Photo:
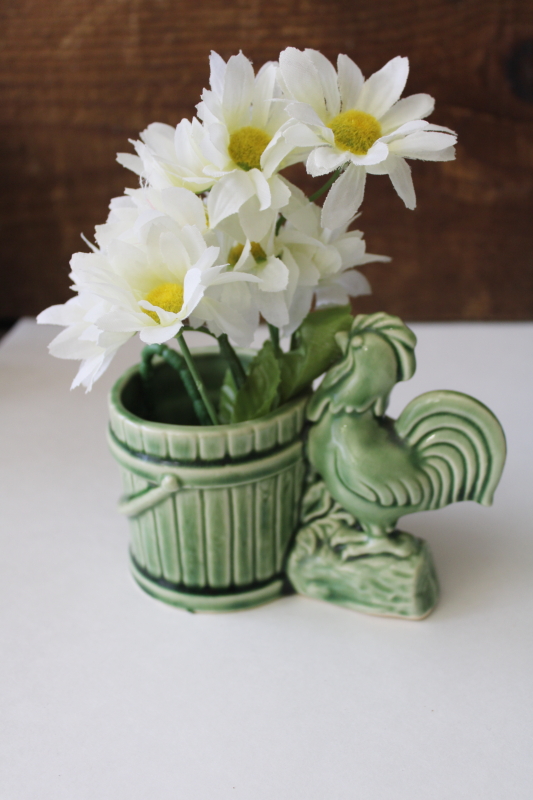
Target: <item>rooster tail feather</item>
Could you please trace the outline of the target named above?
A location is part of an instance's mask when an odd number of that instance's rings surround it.
[[[405,409],[395,424],[396,432],[411,447],[421,469],[427,477],[431,486],[427,508],[435,509],[460,500],[473,500],[483,505],[490,505],[504,466],[506,450],[505,437],[499,422],[488,408],[470,396],[450,391],[437,391],[424,394],[414,399]]]

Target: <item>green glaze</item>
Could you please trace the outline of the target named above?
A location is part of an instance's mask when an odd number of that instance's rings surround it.
[[[400,534],[396,527],[398,519],[405,514],[440,508],[455,501],[470,500],[489,506],[505,462],[505,438],[498,420],[484,405],[467,395],[448,391],[429,392],[414,399],[395,422],[385,415],[391,390],[397,381],[410,379],[415,370],[415,335],[397,318],[381,313],[355,317],[350,331],[335,336],[344,356],[328,373],[308,405],[308,418],[313,422],[308,441],[308,457],[336,503],[334,515],[342,509],[351,517],[331,536],[345,538],[332,546],[329,534],[320,536],[321,562],[314,577],[309,574],[310,561],[300,557],[309,538],[306,527],[299,533],[296,547],[300,555],[291,556],[290,578],[299,591],[317,596],[319,583],[323,595],[341,604],[398,616],[423,617],[437,600],[436,582],[427,546],[408,534]],[[396,559],[401,569],[391,569],[392,559]],[[328,509],[320,526],[327,526]],[[398,589],[398,600],[393,602],[395,585]],[[324,569],[326,555],[332,567]],[[407,596],[420,598],[406,602]],[[336,517],[330,523],[338,527]]]
[[[302,505],[302,523],[288,561],[287,571],[294,588],[301,594],[372,614],[421,619],[433,609],[438,599],[438,583],[429,548],[424,541],[404,532],[396,532],[392,537],[370,538],[361,530],[354,518],[333,499],[320,479],[316,479],[305,494]]]
[[[297,524],[304,472],[303,429],[308,396],[302,396],[256,421],[204,427],[195,424],[191,401],[181,387],[176,373],[163,361],[155,365],[150,399],[145,394],[137,366],[127,372],[115,385],[111,393],[109,443],[113,455],[120,464],[125,491],[119,509],[130,518],[132,574],[143,589],[160,600],[195,611],[227,611],[255,606],[280,596],[284,588],[283,564]],[[194,352],[195,359],[212,401],[215,402],[227,367],[215,347]]]

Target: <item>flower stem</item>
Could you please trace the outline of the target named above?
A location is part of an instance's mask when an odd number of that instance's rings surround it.
[[[341,168],[338,168],[330,177],[326,183],[319,189],[313,194],[309,198],[309,202],[314,202],[320,197],[328,190],[341,174],[342,170]]]
[[[176,337],[189,372],[195,384],[212,424],[217,425],[219,424],[216,412],[208,396],[206,389],[194,362],[190,351],[181,330]]]
[[[190,326],[184,326],[183,331],[201,332],[216,339],[222,356],[227,362],[237,387],[240,388],[243,384],[246,378],[246,373],[242,364],[229,340],[227,334],[222,334],[218,336],[210,331],[207,327],[203,326],[198,328],[194,328]]]
[[[152,344],[143,348],[141,355],[141,363],[139,369],[145,388],[145,399],[149,412],[153,413],[153,406],[151,386],[153,378],[153,371],[152,358],[157,355],[163,358],[179,375],[186,391],[191,401],[196,415],[201,425],[210,425],[211,421],[201,397],[188,369],[184,358],[175,351],[164,344]]]
[[[238,390],[240,389],[246,379],[246,374],[242,364],[228,338],[227,334],[221,334],[217,339],[222,356],[227,362]]]
[[[280,351],[279,336],[279,328],[273,325],[268,324],[269,333],[276,355]]]

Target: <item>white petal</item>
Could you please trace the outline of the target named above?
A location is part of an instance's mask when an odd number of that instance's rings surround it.
[[[202,273],[200,269],[192,268],[186,274],[183,287],[184,295],[183,305],[186,309],[187,313],[191,313],[194,309],[203,295],[204,289],[202,282]]]
[[[242,314],[231,305],[210,297],[204,297],[201,307],[197,310],[211,321],[215,321],[222,332],[226,333],[230,338],[240,346],[249,346],[253,338],[257,325],[258,320],[255,318],[250,319],[248,315]]]
[[[418,158],[422,160],[427,161],[450,161],[455,159],[455,148],[453,145],[442,150],[432,152],[428,151]],[[412,158],[414,156],[408,156]]]
[[[311,105],[321,120],[326,121],[327,117],[323,87],[317,69],[307,54],[292,47],[287,47],[279,56],[280,69],[284,84],[293,99]]]
[[[406,122],[401,125],[387,134],[382,135],[379,140],[386,143],[405,137],[406,135],[419,130],[428,130],[431,124],[424,120],[411,120],[413,121]]]
[[[424,158],[425,153],[443,150],[455,144],[456,137],[445,133],[422,131],[418,131],[408,135],[402,139],[391,142],[389,146],[389,151],[397,155],[413,158]]]
[[[145,323],[141,328],[148,324],[148,327],[160,326],[167,327],[174,324],[177,319],[181,319],[187,315],[182,314],[178,315],[174,312],[168,311],[146,300],[141,300],[139,303],[139,307],[157,314],[159,320],[157,323],[153,319],[151,323]]]
[[[320,286],[316,289],[316,304],[317,308],[334,305],[346,305],[349,301],[349,297],[348,293],[344,287],[337,283],[332,283]]]
[[[392,183],[396,191],[405,204],[407,208],[412,209],[416,208],[416,199],[410,167],[406,161],[402,158],[391,156],[390,161],[389,175]]]
[[[223,105],[225,120],[229,130],[232,131],[249,124],[249,118],[250,106],[253,98],[254,78],[253,68],[250,62],[243,54],[239,54],[231,57],[227,63],[225,75],[223,95]]]
[[[271,142],[264,151],[261,157],[261,166],[263,173],[267,179],[276,171],[280,168],[280,164],[284,161],[294,148],[290,143],[281,136]]]
[[[141,313],[137,314],[124,310],[116,309],[111,312],[99,318],[99,325],[103,330],[120,333],[133,333],[141,329],[144,323],[144,313],[141,321]]]
[[[388,256],[369,253],[365,253],[357,262],[357,266],[363,265],[365,264],[378,262],[385,263],[390,263],[392,259]]]
[[[298,287],[296,291],[289,309],[289,321],[282,329],[282,335],[287,336],[291,335],[300,325],[309,312],[311,308],[313,297],[313,290],[308,287]]]
[[[61,325],[63,326],[72,324],[80,319],[77,311],[73,314],[67,303],[50,306],[41,312],[37,317],[37,322],[40,324]]]
[[[219,54],[212,50],[209,58],[210,66],[210,85],[212,90],[221,101],[223,95],[225,74],[226,72],[226,64]]]
[[[132,171],[136,174],[140,176],[143,174],[143,164],[142,160],[138,156],[128,153],[117,153],[116,159],[119,164]]]
[[[203,230],[206,226],[205,208],[200,198],[188,189],[175,187],[171,187],[162,191],[160,196],[162,202],[160,203],[156,194],[153,190],[149,192],[149,198],[153,205],[168,214],[181,226],[190,225],[194,225]]]
[[[306,169],[309,174],[315,177],[327,174],[334,171],[348,161],[346,152],[340,152],[329,147],[325,146],[316,148],[310,153],[306,163]]]
[[[322,128],[319,135],[304,124],[300,123],[294,123],[286,128],[283,133],[283,138],[293,147],[313,147],[322,145],[327,141],[324,133],[331,129]],[[333,131],[330,131],[332,135],[333,137]]]
[[[256,77],[253,93],[253,106],[250,124],[263,130],[267,125],[273,96],[277,70],[277,66],[273,63],[265,65],[260,71]]]
[[[258,296],[258,306],[260,312],[268,323],[280,328],[288,324],[289,320],[288,310],[284,301],[282,292],[276,293],[260,292]]]
[[[269,179],[269,184],[271,195],[271,207],[275,209],[284,208],[290,200],[291,196],[291,191],[287,183],[275,174],[273,177]]]
[[[335,245],[341,257],[341,265],[344,270],[354,266],[359,263],[359,259],[364,255],[365,249],[365,242],[359,237],[348,236],[336,241]]]
[[[191,260],[184,244],[179,238],[171,233],[163,233],[159,238],[159,249],[164,262],[169,269],[170,273],[181,279],[190,265]]]
[[[305,52],[313,63],[319,75],[321,82],[327,110],[329,116],[333,117],[339,114],[340,108],[340,97],[336,72],[332,64],[323,54],[316,50],[306,48]]]
[[[261,279],[260,289],[265,292],[279,292],[283,290],[287,287],[289,276],[289,272],[286,265],[278,258],[272,257],[268,259],[265,265],[258,270],[258,274]]]
[[[270,207],[272,198],[269,183],[268,181],[259,169],[254,168],[248,172],[249,179],[253,183],[260,206],[260,210],[262,211]]]
[[[414,120],[421,120],[433,113],[435,102],[429,94],[419,93],[407,97],[396,102],[382,117],[380,121],[383,132],[388,133],[407,122]]]
[[[362,295],[367,295],[372,293],[370,285],[366,277],[361,273],[356,270],[350,270],[339,275],[339,282],[346,290],[351,297],[356,297]]]
[[[210,281],[209,285],[213,286],[239,282],[261,283],[261,278],[252,274],[244,272],[232,270],[231,272],[224,272],[214,279]]]
[[[337,62],[338,74],[338,82],[343,112],[355,108],[364,82],[364,78],[360,69],[347,55],[339,54]]]
[[[199,270],[203,273],[205,273],[212,269],[220,270],[221,266],[212,267],[219,256],[220,248],[215,246],[210,246],[204,249],[200,257],[194,265],[194,268]],[[203,242],[205,248],[205,241],[204,243]]]
[[[372,75],[363,85],[358,102],[358,109],[365,111],[379,120],[401,96],[407,80],[409,69],[408,59],[398,56],[389,61],[382,69]]]
[[[157,325],[145,328],[140,331],[140,340],[147,344],[161,344],[173,338],[183,326],[183,320],[177,320],[174,324],[169,326]]]
[[[350,165],[346,170],[335,182],[329,192],[324,204],[321,217],[323,226],[332,230],[339,228],[350,220],[358,210],[363,199],[366,173],[364,168]]]
[[[73,326],[67,328],[59,333],[52,341],[48,347],[50,354],[57,358],[64,359],[84,359],[89,358],[101,352],[101,348],[93,342],[83,341],[80,337],[84,331],[84,326]]]
[[[287,105],[287,113],[292,117],[305,124],[321,128],[325,126],[322,120],[314,110],[308,103],[300,102],[294,102]]]
[[[225,218],[237,212],[246,200],[253,196],[255,189],[253,182],[248,177],[249,173],[237,169],[215,184],[208,195],[207,205],[210,223],[210,227],[214,228]]]
[[[270,228],[274,225],[277,218],[277,210],[270,208],[260,211],[257,197],[253,197],[243,205],[239,211],[239,219],[242,229],[246,236],[250,241],[259,242],[267,235]]]
[[[93,384],[98,376],[103,373],[102,365],[105,358],[105,352],[101,352],[91,358],[83,360],[75,377],[71,385],[71,390],[81,385],[85,386],[87,392],[91,390]],[[108,359],[106,367],[108,366],[111,359]]]
[[[359,165],[364,166],[379,163],[387,158],[389,153],[389,148],[387,144],[381,140],[377,140],[368,151],[365,155],[359,155],[353,154],[347,151],[350,161],[357,166]]]

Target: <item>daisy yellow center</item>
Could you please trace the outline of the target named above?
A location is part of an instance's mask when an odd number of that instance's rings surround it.
[[[382,134],[380,123],[375,117],[363,111],[351,110],[341,113],[335,117],[328,123],[328,127],[333,131],[337,149],[349,151],[356,155],[365,155],[373,144]]]
[[[260,169],[260,157],[272,139],[261,129],[251,126],[245,126],[231,134],[228,150],[230,156],[237,165],[243,170],[248,171],[254,168]]]
[[[158,307],[168,312],[177,313],[182,309],[184,297],[184,293],[182,285],[170,282],[161,284],[152,290],[146,295],[145,299],[153,305]],[[144,313],[151,317],[155,322],[160,322],[159,315],[154,311],[143,309]]]
[[[235,266],[239,260],[244,249],[244,245],[238,244],[231,248],[228,254],[228,261],[231,267]],[[259,243],[255,242],[251,242],[251,253],[257,264],[267,259],[267,257],[263,249]]]

